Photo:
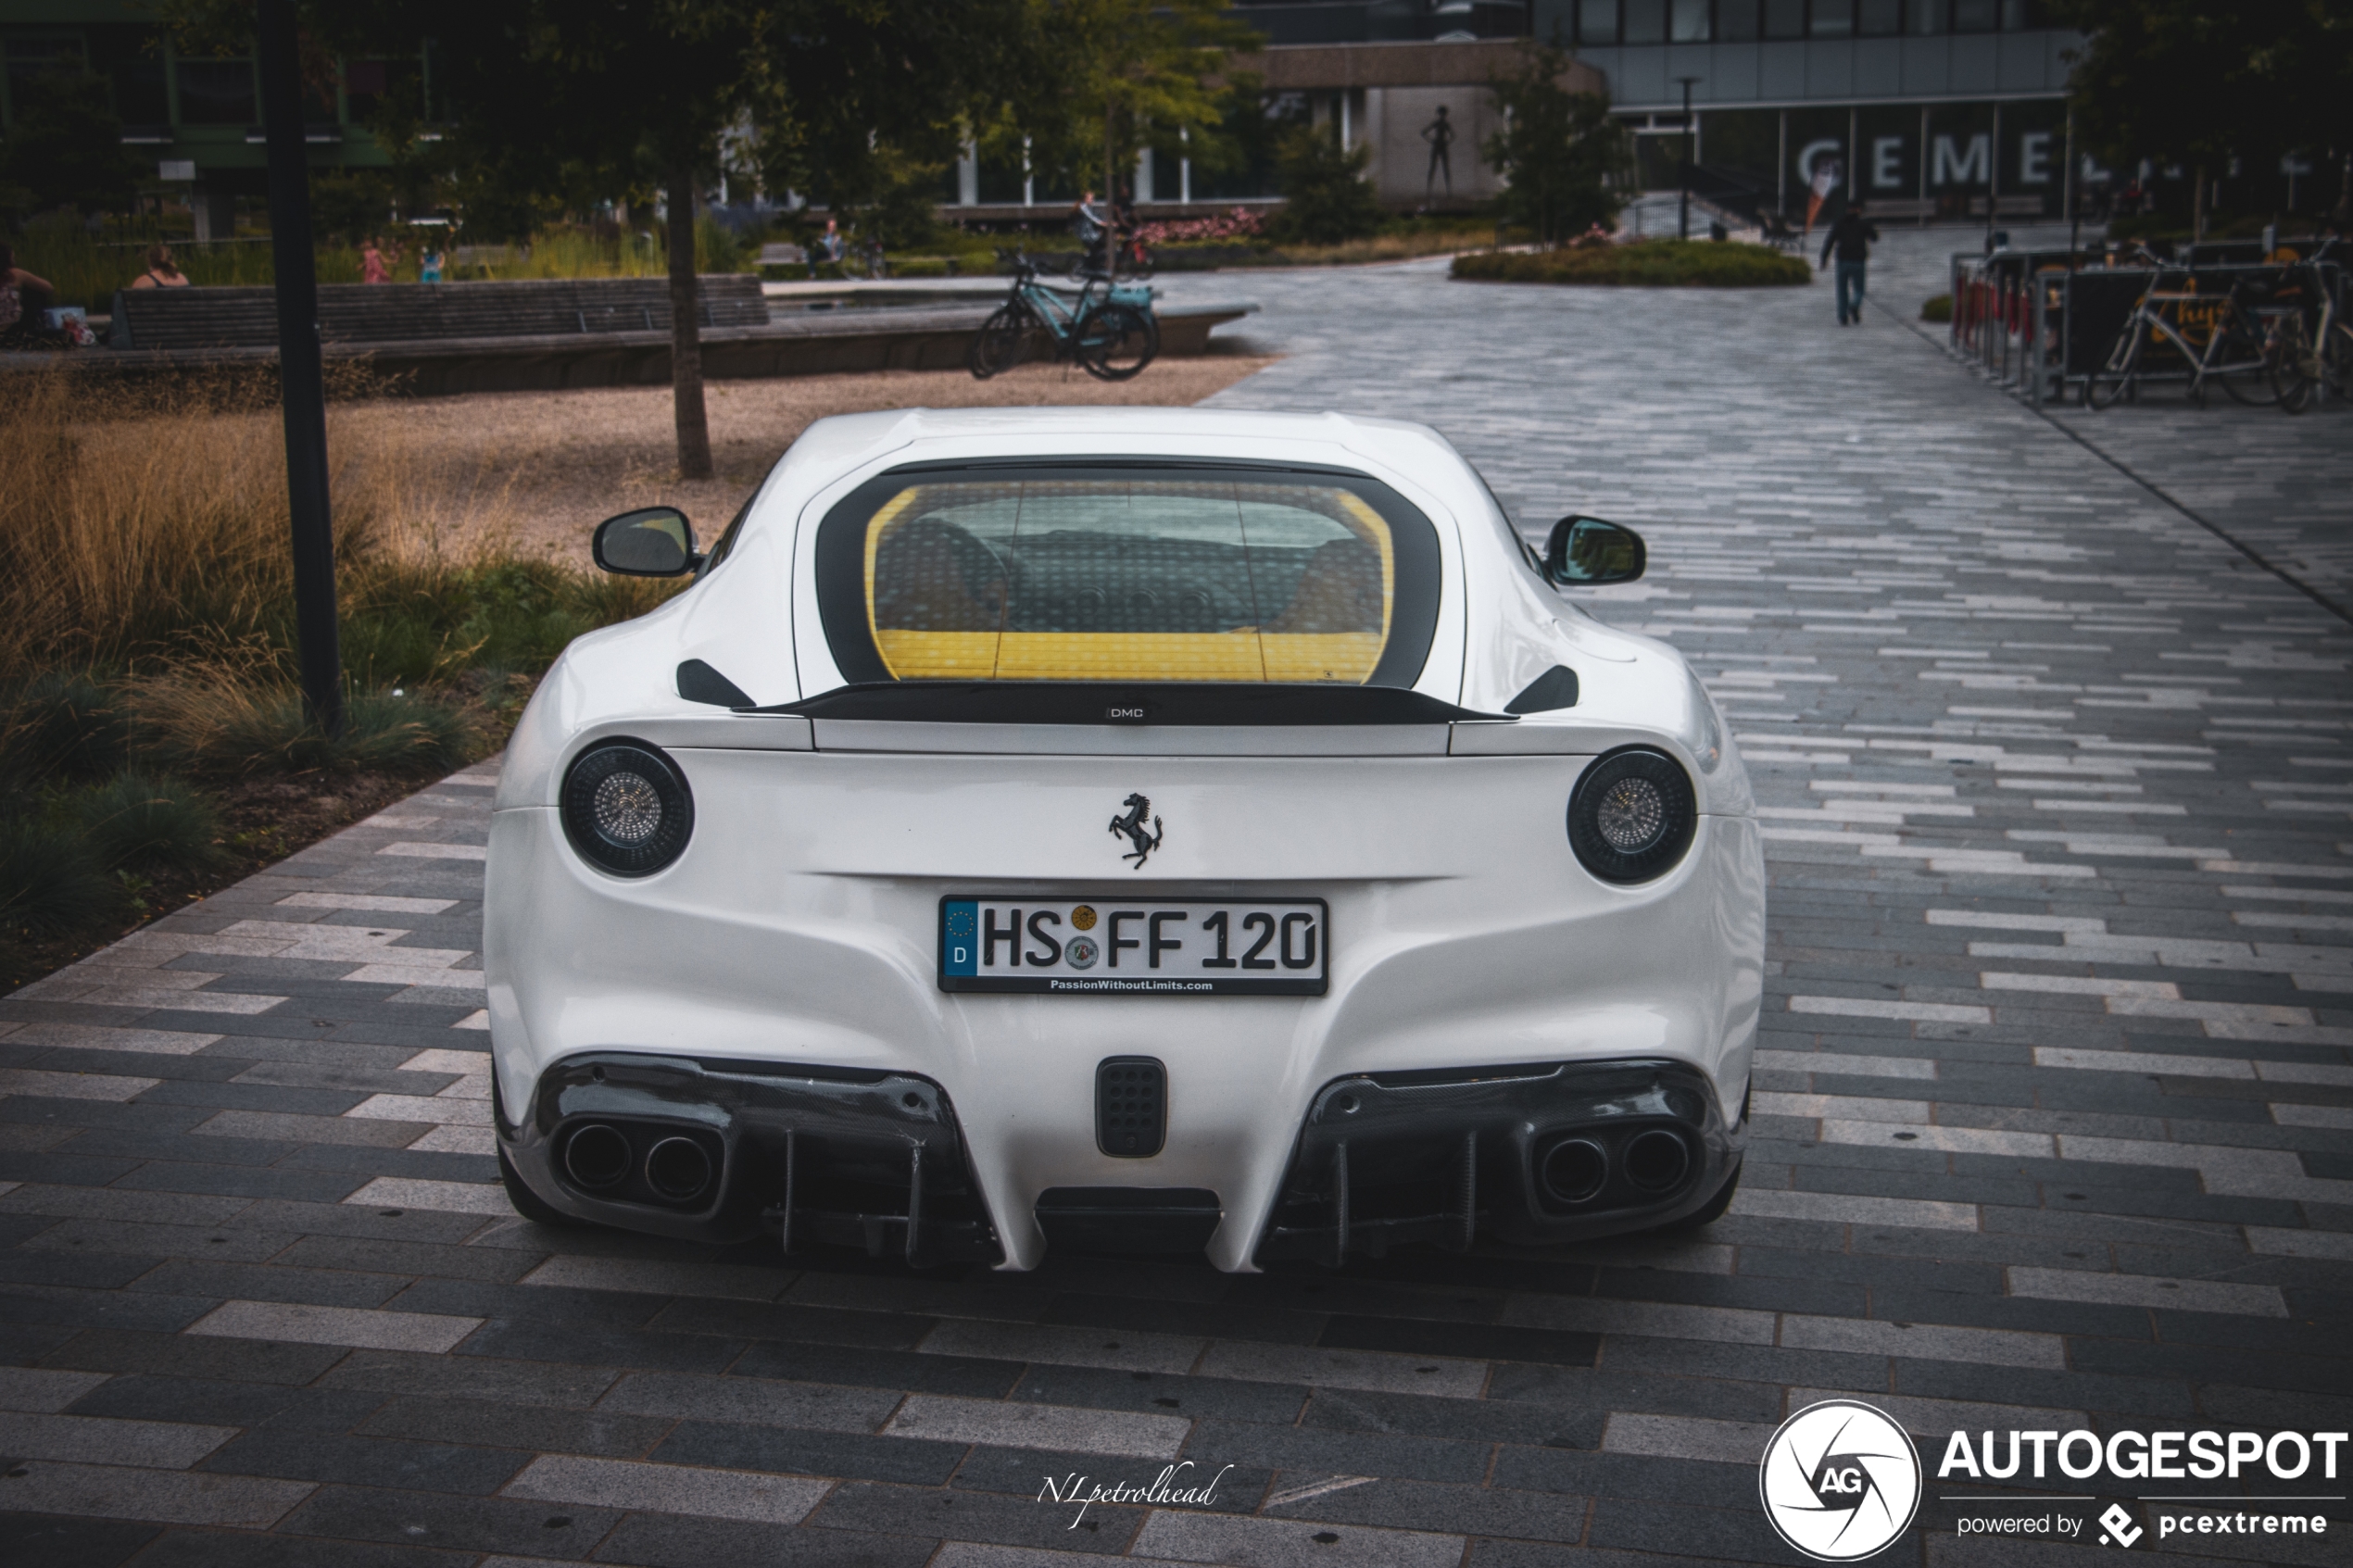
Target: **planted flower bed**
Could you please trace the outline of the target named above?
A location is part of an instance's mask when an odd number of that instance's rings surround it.
[[[1759,245],[1722,242],[1660,239],[1627,243],[1582,243],[1555,250],[1521,253],[1490,252],[1460,255],[1453,262],[1452,277],[1467,281],[1658,287],[1746,287],[1804,285],[1813,275],[1803,258]]]

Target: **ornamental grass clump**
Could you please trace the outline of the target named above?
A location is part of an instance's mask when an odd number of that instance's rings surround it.
[[[536,677],[576,634],[651,609],[674,585],[604,576],[515,551],[504,524],[510,503],[500,473],[453,474],[394,420],[351,420],[352,397],[371,393],[362,372],[343,370],[328,416],[346,723],[332,737],[311,721],[298,688],[283,437],[273,377],[246,374],[121,384],[63,368],[11,378],[10,440],[0,443],[0,957],[18,980],[39,971],[8,951],[30,942],[97,940],[223,877],[253,869],[426,777],[460,767],[497,745]]]
[[[1606,245],[1577,244],[1559,249],[1527,252],[1489,252],[1456,256],[1451,276],[1464,281],[1657,287],[1746,287],[1806,285],[1814,274],[1803,259],[1765,246],[1735,243],[1657,239]]]

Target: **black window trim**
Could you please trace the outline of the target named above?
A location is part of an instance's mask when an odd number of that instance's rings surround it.
[[[1341,479],[1390,525],[1396,576],[1389,641],[1365,686],[1410,690],[1425,670],[1434,644],[1442,593],[1443,554],[1437,523],[1390,486],[1356,469],[1302,462],[1149,456],[1063,457],[1058,456],[925,460],[897,465],[864,481],[829,508],[818,524],[814,550],[814,580],[822,629],[837,669],[849,686],[897,684],[875,644],[868,620],[864,577],[864,526],[883,502],[919,476],[980,472],[1002,482],[1027,473],[1060,479],[1169,470],[1259,476],[1289,475]],[[1120,683],[1125,685],[1186,685],[1193,683]],[[1321,684],[1266,684],[1301,685],[1305,690],[1332,689]],[[1007,682],[989,684],[1031,685],[1042,683]]]

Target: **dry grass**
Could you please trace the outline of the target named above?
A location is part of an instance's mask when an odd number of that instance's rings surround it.
[[[375,400],[339,410],[332,435],[355,450],[417,453],[401,467],[409,486],[398,510],[403,518],[433,517],[434,547],[462,555],[495,547],[585,566],[589,530],[602,518],[633,507],[666,503],[685,508],[706,539],[716,534],[789,444],[814,420],[835,414],[879,409],[1084,404],[1181,406],[1195,403],[1257,371],[1268,359],[1219,356],[1159,361],[1133,382],[1107,384],[1067,367],[1031,365],[983,383],[960,370],[877,372],[709,383],[707,399],[718,478],[689,484],[677,480],[671,395],[667,387],[475,395],[446,398]]]
[[[0,685],[58,669],[235,663],[238,677],[256,677],[281,662],[274,632],[285,616],[292,588],[282,427],[269,383],[253,377],[212,378],[145,387],[95,384],[90,379],[52,372],[12,379],[11,440],[0,444],[0,545],[12,567],[0,580]],[[368,402],[337,402],[329,416],[338,559],[348,583],[363,594],[387,578],[428,577],[487,564],[502,532],[506,490],[459,471],[396,423],[365,418]]]

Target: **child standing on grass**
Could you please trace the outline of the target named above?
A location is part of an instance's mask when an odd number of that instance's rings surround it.
[[[401,258],[400,249],[396,245],[386,252],[381,236],[371,236],[361,253],[362,282],[371,284],[388,283],[392,281],[392,269],[397,266]]]

